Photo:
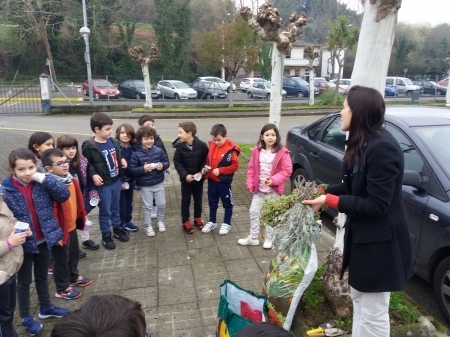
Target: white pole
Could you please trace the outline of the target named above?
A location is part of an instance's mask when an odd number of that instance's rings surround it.
[[[270,104],[270,108],[269,123],[274,123],[278,128],[280,124],[281,115],[282,95],[283,73],[285,54],[279,51],[276,45],[276,42],[273,42],[272,53],[272,79],[271,83]]]

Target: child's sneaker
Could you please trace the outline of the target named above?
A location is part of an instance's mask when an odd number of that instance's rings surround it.
[[[87,240],[82,242],[82,246],[88,249],[93,250],[97,250],[99,247],[99,245],[93,241],[89,239]]]
[[[39,309],[39,313],[38,317],[42,319],[44,319],[54,317],[59,318],[70,311],[70,310],[66,308],[62,308],[54,305],[53,303],[51,306],[46,309]]]
[[[92,280],[88,278],[82,277],[84,276],[79,275],[76,281],[72,282],[70,282],[71,286],[76,286],[85,287],[91,284],[92,282]]]
[[[80,250],[79,253],[79,259],[81,259],[85,257],[86,257],[86,252]]]
[[[263,246],[264,249],[271,249],[273,247],[273,243],[272,240],[271,240],[268,238],[267,237],[264,241]]]
[[[53,268],[49,267],[48,270],[48,274],[51,275],[53,274]]]
[[[133,223],[130,221],[129,223],[125,224],[125,229],[127,229],[129,231],[133,232],[138,230],[139,229],[138,226],[137,226]]]
[[[194,225],[196,225],[199,230],[202,230],[204,228],[204,224],[201,218],[194,218]]]
[[[186,232],[188,234],[193,234],[195,231],[192,227],[190,223],[190,220],[187,220],[187,221],[183,223],[183,228]]]
[[[217,224],[212,222],[209,222],[203,227],[202,232],[204,233],[208,233],[217,228]]]
[[[147,236],[151,237],[155,236],[155,233],[152,227],[153,226],[148,226],[146,227],[145,228],[145,232]]]
[[[223,223],[220,228],[219,233],[220,235],[224,235],[228,234],[231,228],[231,225],[224,223]]]
[[[115,249],[116,247],[116,246],[111,236],[111,232],[107,232],[109,233],[102,233],[102,243],[105,248],[109,250]]]
[[[113,228],[113,237],[117,239],[122,242],[128,242],[129,240],[129,236],[127,231],[123,230],[121,226],[118,226]]]
[[[259,241],[258,239],[254,239],[249,236],[250,237],[248,237],[244,239],[239,239],[238,242],[239,245],[247,246],[248,245],[252,245],[256,246],[259,245]]]
[[[160,232],[165,232],[166,230],[165,226],[163,221],[158,221],[157,224],[159,233]]]
[[[42,324],[41,324],[34,320],[34,318],[30,315],[23,319],[22,320],[22,324],[26,329],[31,336],[35,336],[37,334],[41,331],[43,327]]]
[[[61,292],[56,292],[54,297],[66,299],[68,300],[72,300],[80,298],[82,294],[79,292],[70,287],[67,288],[67,289]]]

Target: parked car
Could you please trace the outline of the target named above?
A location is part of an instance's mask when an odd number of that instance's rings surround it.
[[[396,87],[398,90],[398,94],[406,94],[407,96],[411,96],[413,91],[417,91],[421,92],[421,90],[420,86],[414,84],[410,79],[402,77],[387,77],[386,80],[386,86],[391,87]]]
[[[340,84],[338,85],[344,89],[348,89],[350,87],[351,81],[350,79],[340,79]],[[334,79],[330,81],[332,83],[336,85],[337,81],[338,80]]]
[[[259,83],[253,83],[247,90],[247,94],[249,98],[260,97],[270,99],[271,84],[267,82],[261,82]],[[287,93],[286,91],[282,89],[282,97],[286,97]]]
[[[211,82],[216,82],[222,90],[226,91],[229,93],[230,86],[230,82],[227,82],[217,77],[198,77],[198,79],[199,79]],[[234,84],[232,86],[234,92],[236,89],[236,85]]]
[[[447,79],[439,81],[437,84],[443,87],[447,88],[448,86],[448,77]]]
[[[397,96],[398,94],[398,89],[393,87],[385,87],[385,96]]]
[[[416,274],[433,285],[435,297],[444,315],[450,321],[450,148],[450,116],[447,109],[427,107],[388,107],[385,116],[385,127],[397,140],[403,150],[405,169],[403,184],[403,196],[411,237]],[[314,180],[318,183],[336,184],[341,182],[340,168],[344,157],[346,133],[340,130],[341,118],[339,113],[332,113],[305,127],[295,127],[288,132],[286,141],[293,163],[293,172],[291,180],[294,189],[305,182]],[[333,215],[338,214],[336,209],[328,208],[328,212]]]
[[[299,98],[309,97],[309,83],[300,78],[283,78],[283,84],[282,89],[286,91],[287,92],[286,96],[295,96]],[[315,93],[315,95],[316,95],[320,94],[318,90],[314,89]]]
[[[95,99],[106,98],[111,98],[118,99],[120,96],[120,91],[108,81],[105,79],[98,78],[94,78],[92,81],[92,89],[93,95]],[[87,79],[82,85],[83,94],[86,96],[89,96],[89,85]]]
[[[330,82],[322,81],[316,82],[318,81],[314,81],[314,86],[318,89],[320,93],[325,92],[323,91],[334,90],[336,87],[336,85]],[[339,85],[338,92],[344,95],[346,94],[346,89],[345,89],[340,86]]]
[[[434,94],[441,95],[446,95],[447,89],[447,88],[440,85],[435,82],[431,81],[419,80],[421,81],[414,81],[413,83],[419,86],[423,89],[423,93],[425,94],[436,95]]]
[[[205,81],[194,81],[191,85],[192,88],[197,91],[197,98],[210,100],[215,98],[218,99],[224,99],[228,96],[226,92],[219,87],[217,83],[213,82]]]
[[[145,84],[143,80],[128,80],[120,83],[118,87],[120,91],[122,97],[126,97],[140,99],[146,99]],[[151,97],[157,99],[162,97],[161,92],[156,87],[152,86],[151,89]]]
[[[197,92],[185,83],[181,81],[175,80],[164,80],[158,82],[158,88],[163,96],[176,99],[193,99],[197,98]]]
[[[240,83],[240,89],[242,92],[246,92],[249,87],[254,83],[258,83],[261,82],[265,83],[266,82],[270,83],[270,81],[260,78],[244,78]]]

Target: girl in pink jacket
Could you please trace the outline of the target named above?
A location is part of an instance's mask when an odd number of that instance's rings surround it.
[[[284,183],[290,176],[292,172],[292,162],[287,149],[282,146],[280,134],[278,128],[273,124],[265,124],[260,133],[260,138],[255,147],[251,149],[252,155],[248,167],[247,178],[246,182],[247,188],[253,195],[252,202],[250,208],[250,235],[246,238],[238,240],[238,244],[243,245],[259,245],[260,215],[265,197],[267,195],[274,199],[279,199],[284,192]],[[272,249],[272,238],[273,228],[270,226],[266,226],[266,236],[263,244],[263,248],[268,249]]]

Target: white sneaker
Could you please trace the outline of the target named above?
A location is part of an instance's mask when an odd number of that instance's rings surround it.
[[[160,232],[165,232],[166,230],[165,226],[163,221],[158,221],[157,224],[159,233]]]
[[[217,228],[217,224],[215,223],[209,222],[205,225],[204,226],[202,230],[202,233],[208,233]]]
[[[239,245],[247,246],[248,245],[256,246],[259,245],[259,240],[257,239],[252,239],[249,235],[249,237],[243,239],[239,239],[238,242]]]
[[[228,234],[231,228],[231,225],[224,223],[223,223],[220,228],[219,233],[220,235],[224,235]]]
[[[273,246],[273,242],[270,240],[266,238],[264,241],[263,246],[264,249],[271,249]]]
[[[146,227],[145,228],[145,232],[147,236],[151,237],[155,236],[155,233],[152,227],[153,226],[148,226]]]
[[[153,218],[157,218],[157,208],[155,207],[153,207],[151,212],[151,216],[152,220]]]

